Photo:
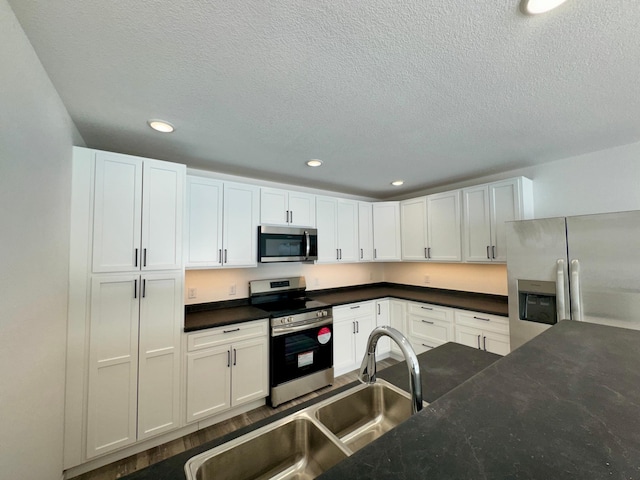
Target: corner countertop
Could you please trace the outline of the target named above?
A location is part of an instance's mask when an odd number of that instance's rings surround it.
[[[418,355],[422,376],[423,395],[426,401],[432,402],[498,360],[500,356],[454,343],[447,343],[441,346]],[[121,480],[174,480],[185,479],[184,466],[188,459],[194,456],[293,413],[359,384],[353,383],[277,414],[246,427],[155,464],[125,477]],[[378,377],[382,378],[404,390],[408,389],[408,374],[406,365],[402,362],[378,372]]]
[[[388,283],[377,283],[357,286],[323,290],[307,291],[307,297],[335,306],[389,297],[456,308],[490,314],[508,316],[508,298],[504,296],[414,286]],[[248,299],[230,301],[216,302],[206,304],[186,305],[185,310],[185,324],[184,331],[188,332],[265,318],[269,318],[269,313],[248,304]]]
[[[384,480],[396,480],[421,478],[438,479],[636,479],[640,476],[640,331],[572,321],[562,321],[440,398],[402,424],[319,477],[324,480],[351,478]]]

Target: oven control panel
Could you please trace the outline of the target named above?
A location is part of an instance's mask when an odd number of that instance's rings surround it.
[[[319,319],[331,316],[331,310],[322,310],[302,313],[289,316],[285,316],[277,318],[273,318],[271,321],[271,326],[278,326],[301,323],[305,323]]]

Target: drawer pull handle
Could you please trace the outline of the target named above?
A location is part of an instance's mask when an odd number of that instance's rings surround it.
[[[429,307],[421,306],[421,309],[429,310],[433,310],[433,308]]]
[[[223,330],[223,333],[229,333],[233,332],[240,331],[240,328],[234,328],[236,329],[227,330]]]
[[[436,347],[426,344],[422,343],[422,346],[429,348],[433,348],[432,349]]]
[[[426,324],[434,325],[434,322],[432,321],[422,320],[423,323],[428,323]]]
[[[478,345],[478,349],[481,349],[480,340],[481,335],[477,335]]]
[[[351,306],[350,309],[356,309],[360,308],[360,306]]]
[[[474,316],[473,318],[475,319],[484,321],[488,322],[492,321],[490,319],[481,317]]]

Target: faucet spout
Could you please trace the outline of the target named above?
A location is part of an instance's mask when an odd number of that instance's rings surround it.
[[[417,357],[408,340],[397,330],[388,326],[381,326],[374,329],[369,336],[366,351],[362,361],[358,377],[361,382],[370,384],[374,384],[376,380],[376,364],[375,351],[378,340],[383,336],[387,336],[397,343],[403,355],[409,371],[410,387],[412,398],[412,413],[416,413],[421,410],[423,406],[421,377],[419,363]]]

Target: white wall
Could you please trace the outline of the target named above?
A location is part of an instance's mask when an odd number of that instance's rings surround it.
[[[0,477],[10,479],[60,479],[62,475],[62,452],[65,367],[71,149],[73,141],[82,142],[63,105],[6,0],[0,0],[0,64],[2,68],[2,85],[0,93],[0,250],[2,257],[0,274]]]

